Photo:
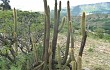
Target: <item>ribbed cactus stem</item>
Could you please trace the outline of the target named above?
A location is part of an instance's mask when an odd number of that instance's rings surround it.
[[[52,53],[52,46],[50,41],[50,45],[48,49],[49,57]]]
[[[74,52],[74,48],[71,47],[69,51],[70,51],[71,60],[73,61],[77,61],[75,59]]]
[[[48,8],[48,17],[50,18],[50,9],[49,4],[47,8]],[[50,20],[51,19],[49,19],[49,20]]]
[[[69,27],[71,39],[71,47],[74,48],[74,40],[73,33],[72,22],[70,20],[69,25]]]
[[[73,31],[72,26],[72,22],[70,20],[69,24],[69,28],[71,39],[71,47],[69,51],[72,53],[70,53],[72,61],[75,61],[74,52],[74,42]]]
[[[60,49],[61,51],[59,44],[57,48],[58,48],[57,54],[58,56],[58,64],[59,70],[61,70],[61,60]]]
[[[52,59],[55,60],[56,50],[57,41],[58,35],[58,31],[60,19],[60,15],[61,7],[61,0],[59,3],[59,10],[57,10],[57,0],[55,0],[55,6],[54,10],[55,8],[54,13],[54,30],[52,44],[52,50],[53,54],[52,55]],[[54,69],[54,62],[52,62],[52,69]]]
[[[45,51],[45,46],[46,48],[45,43],[46,39],[45,41],[46,37],[46,15],[43,16],[45,16],[44,21],[44,36],[43,45],[43,49],[42,60],[44,60],[44,58],[45,56],[44,57]]]
[[[46,28],[45,32],[46,30],[45,34],[46,32],[45,37],[45,43],[44,46],[45,44],[44,48],[45,47],[44,60],[45,61],[44,66],[42,70],[46,70],[47,69],[48,57],[49,57],[48,52],[49,45],[50,35],[50,9],[48,5],[47,4],[47,0],[44,0],[44,6],[45,14],[46,18],[45,16],[46,20],[45,23],[46,21],[45,28]]]
[[[82,57],[80,56],[78,56],[77,63],[77,70],[82,70]]]
[[[67,3],[67,13],[68,25],[68,33],[67,38],[66,47],[65,56],[63,60],[63,64],[65,64],[67,59],[69,49],[70,39],[70,28],[69,30],[70,24],[69,23],[71,19],[70,18],[70,4],[68,0]]]
[[[59,1],[59,11],[61,11],[61,1]]]
[[[82,56],[85,45],[87,36],[86,30],[85,17],[85,12],[83,12],[82,17],[81,29],[82,35],[81,47],[80,48],[78,57],[77,62],[77,69],[80,70],[82,69]]]
[[[72,62],[72,70],[76,70],[76,61],[72,61],[71,64]]]
[[[66,18],[67,17],[63,17],[62,19],[61,26],[60,26],[58,31],[59,33],[62,29],[64,25]]]
[[[81,26],[81,33],[83,37],[84,35],[84,34],[86,30],[86,26],[85,19],[86,21],[85,17],[85,13],[84,11],[82,15]]]
[[[14,34],[15,44],[15,48],[16,56],[18,51],[17,40],[17,15],[15,7],[13,11],[14,21]]]
[[[74,48],[71,47],[70,53],[72,65],[72,70],[76,70],[77,67],[76,66],[77,63],[75,59],[74,52]]]
[[[53,52],[52,57],[53,60],[55,59],[55,51],[56,51],[57,35],[59,34],[57,33],[58,32],[58,23],[57,23],[57,19],[58,17],[57,16],[58,16],[58,13],[57,13],[57,0],[55,0],[55,7],[54,7],[54,33],[53,33],[53,40],[52,40],[52,52]],[[53,65],[53,62],[52,62],[52,65]],[[52,67],[53,67],[53,66]]]
[[[47,7],[47,0],[43,0],[44,2],[44,9],[46,16],[48,14]]]
[[[80,46],[79,56],[81,56],[82,58],[83,51],[86,41],[87,36],[86,27],[85,20],[86,22],[85,17],[85,12],[83,12],[82,17],[81,29],[82,35],[81,48]]]
[[[51,42],[48,50],[49,56],[49,70],[52,70],[52,49]]]
[[[67,11],[68,23],[69,23],[71,19],[70,8],[70,3],[71,2],[67,1]]]

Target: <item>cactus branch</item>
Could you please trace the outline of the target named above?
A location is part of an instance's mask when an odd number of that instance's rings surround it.
[[[59,70],[61,70],[61,60],[60,49],[61,51],[59,44],[58,47],[56,48],[58,48],[57,52],[58,58],[58,64]]]
[[[86,21],[85,17],[85,13],[84,11],[82,15],[81,26],[81,33],[83,37],[84,35],[84,34],[86,30],[86,25],[85,21]]]
[[[48,57],[49,57],[48,52],[49,45],[50,33],[50,9],[48,5],[47,7],[47,0],[44,0],[44,7],[46,19],[46,30],[45,43],[45,47],[44,60],[45,61],[44,65],[43,70],[47,69]]]
[[[65,64],[67,59],[69,48],[70,38],[70,34],[69,25],[70,27],[69,23],[71,19],[70,18],[70,4],[68,0],[67,2],[67,11],[68,23],[68,32],[66,45],[65,58],[64,56],[63,63]]]
[[[82,57],[80,56],[78,56],[77,63],[77,70],[81,70],[82,68]]]
[[[82,37],[83,35],[81,45],[79,52],[79,56],[81,56],[82,58],[83,51],[86,41],[87,36],[87,32],[85,31],[86,27],[85,22],[85,12],[83,12],[82,19],[83,22],[81,23],[82,33]]]
[[[57,10],[57,0],[55,0],[55,4],[54,17],[54,30],[52,43],[52,50],[53,54],[52,55],[52,59],[55,59],[55,56],[56,46],[58,33],[58,29],[57,16],[58,16],[57,13],[58,15]]]
[[[17,16],[15,7],[13,12],[14,20],[14,36],[15,42],[15,46],[16,56],[18,51],[17,40]]]
[[[67,17],[63,17],[62,19],[61,26],[60,26],[58,31],[59,33],[62,29],[64,25],[66,18]]]
[[[52,70],[52,49],[51,42],[48,50],[49,56],[49,70]]]

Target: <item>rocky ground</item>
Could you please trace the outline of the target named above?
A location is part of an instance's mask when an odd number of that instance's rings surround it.
[[[84,68],[92,70],[110,70],[110,42],[105,41],[100,39],[95,39],[88,37],[86,43],[85,49],[84,50],[82,59],[83,63],[82,62],[83,68]],[[75,53],[77,59],[77,57],[81,41],[81,36],[75,36]],[[61,34],[59,34],[58,42],[61,46],[65,44],[66,40],[66,36],[65,36]]]

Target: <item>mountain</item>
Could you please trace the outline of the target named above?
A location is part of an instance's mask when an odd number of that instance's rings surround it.
[[[84,11],[88,14],[109,14],[110,12],[110,2],[102,2],[100,3],[90,4],[86,4],[74,6],[71,7],[71,14],[75,16],[80,15],[82,15],[80,14]],[[63,8],[61,12],[63,15],[66,15],[66,10],[67,12],[66,8]]]

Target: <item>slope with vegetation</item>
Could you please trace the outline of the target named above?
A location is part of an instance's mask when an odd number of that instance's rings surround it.
[[[1,46],[0,53],[0,70],[5,70],[9,69],[14,70],[28,70],[25,68],[28,68],[23,66],[27,64],[25,63],[27,63],[31,66],[34,61],[34,58],[32,54],[33,54],[32,49],[33,47],[29,45],[32,45],[32,39],[30,38],[34,37],[36,43],[42,40],[43,32],[43,26],[42,26],[44,22],[43,23],[44,18],[43,15],[37,12],[20,11],[19,10],[15,11],[17,12],[17,17],[15,12],[15,14],[13,14],[13,11],[12,11],[6,10],[8,11],[0,11],[0,48]],[[15,48],[16,46],[19,47],[18,50],[20,52],[16,53],[16,48]],[[41,57],[40,55],[39,57]],[[28,59],[28,63],[27,61]],[[13,19],[14,18],[16,19]]]
[[[110,32],[110,26],[109,28],[110,24],[110,14],[93,14],[85,16],[87,17],[86,20],[87,25],[87,29],[90,34],[91,35],[95,37],[97,37],[105,39],[109,41],[110,41],[110,34],[109,36]],[[74,16],[73,19],[74,24],[73,22],[74,26],[74,28],[78,30],[81,28],[78,26],[80,23],[80,16]]]
[[[39,70],[50,70],[63,69],[61,70],[68,69],[78,69],[78,70],[82,69],[82,55],[86,40],[87,35],[85,25],[85,12],[83,12],[81,27],[82,31],[82,40],[80,50],[78,55],[78,59],[76,60],[74,56],[74,41],[72,25],[70,11],[70,5],[68,0],[67,3],[67,14],[68,16],[63,18],[61,24],[59,24],[60,22],[61,0],[59,3],[59,9],[57,9],[57,0],[55,0],[55,16],[53,22],[55,23],[51,25],[53,26],[51,29],[50,16],[50,9],[48,5],[46,0],[44,0],[44,8],[45,10],[43,15],[37,12],[24,12],[17,10],[16,12],[15,7],[13,11],[14,12],[5,10],[6,11],[0,11],[1,12],[0,21],[1,19],[0,38],[0,43],[1,47],[0,52],[0,69],[3,70],[9,69],[10,70]],[[65,21],[67,21],[67,34],[66,47],[63,57],[61,57],[61,49],[57,42],[58,36],[58,35],[64,26]],[[72,53],[69,53],[69,47],[71,47],[71,51],[70,52]],[[65,19],[67,18],[68,20]],[[69,58],[67,57],[70,56]],[[71,46],[70,45],[71,42]],[[72,65],[71,63],[72,61]]]
[[[58,70],[80,70],[84,67],[87,67],[92,70],[106,70],[110,68],[109,59],[108,57],[110,45],[107,41],[104,41],[108,43],[104,43],[103,37],[106,40],[110,40],[109,31],[109,18],[110,18],[109,14],[104,14],[88,15],[87,17],[85,12],[82,13],[82,16],[79,16],[71,17],[70,4],[68,0],[67,3],[67,16],[62,18],[62,21],[61,18],[61,0],[59,3],[59,9],[57,6],[57,0],[55,0],[54,18],[51,18],[50,9],[47,3],[47,0],[44,0],[44,10],[45,8],[44,14],[41,14],[37,12],[32,12],[16,10],[11,11],[7,10],[3,11],[0,11],[0,61],[0,70]],[[95,63],[97,60],[99,63]],[[100,66],[102,67],[97,67],[96,65]],[[101,66],[106,66],[106,68],[105,68]],[[87,38],[87,34],[88,36],[90,38]],[[101,38],[103,39],[101,41],[100,37]],[[105,64],[101,64],[101,63],[103,63]],[[86,27],[87,24],[87,29]]]

